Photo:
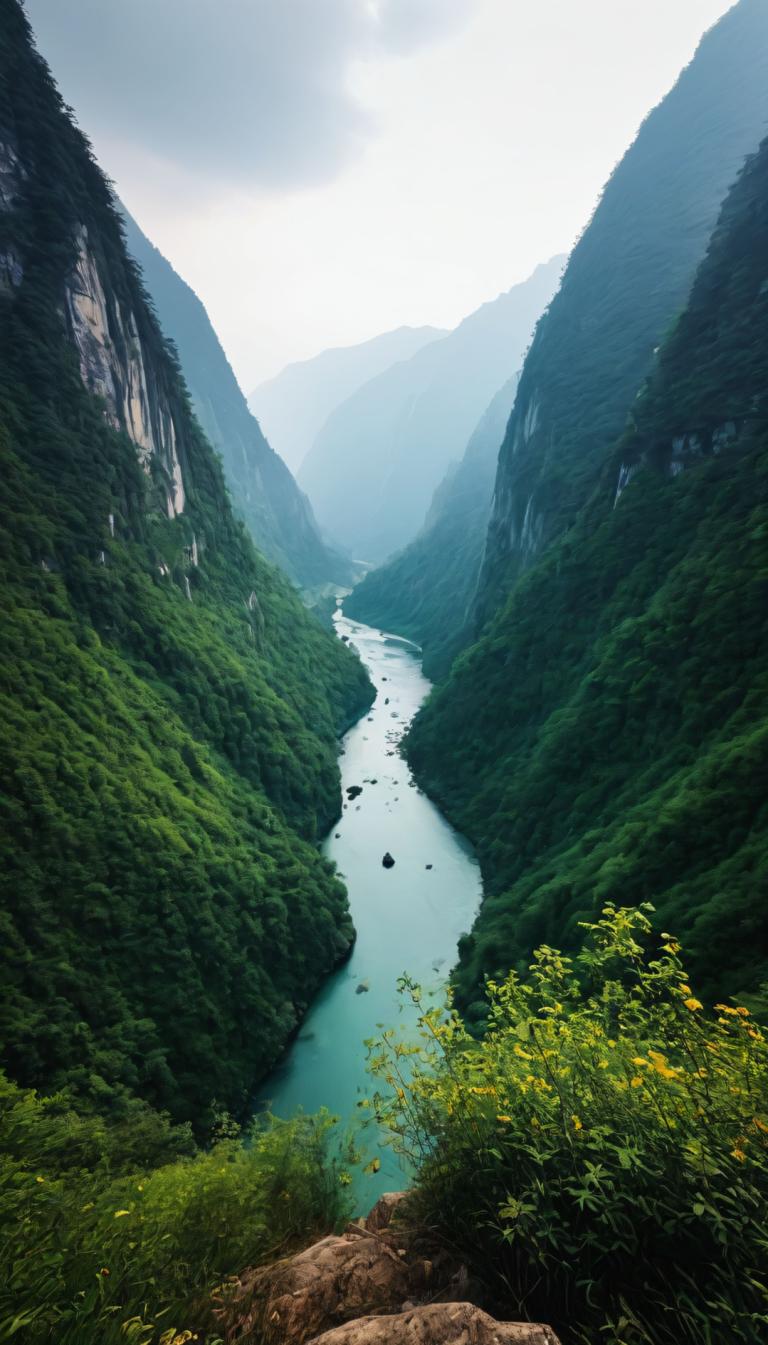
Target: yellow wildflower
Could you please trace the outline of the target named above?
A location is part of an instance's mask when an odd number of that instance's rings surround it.
[[[644,1082],[643,1078],[640,1076],[636,1076],[631,1079],[630,1083],[632,1088],[642,1087]]]
[[[722,1004],[717,1004],[714,1006],[715,1010],[732,1016],[738,1016],[739,1010],[733,1007]]]
[[[45,1182],[45,1178],[41,1176],[38,1175],[35,1180],[39,1184],[44,1184]]]
[[[735,1158],[740,1162],[746,1162],[746,1155],[742,1149],[737,1146],[731,1151],[731,1155]]]
[[[120,1209],[114,1213],[114,1218],[118,1218],[126,1216],[130,1214],[130,1210],[126,1209]]]
[[[738,1006],[736,1012],[740,1017],[745,1018],[750,1016],[750,1012],[749,1009],[743,1006]]]
[[[572,1115],[572,1120],[574,1128],[577,1132],[583,1128],[583,1124],[580,1118],[575,1114]]]
[[[510,1124],[512,1121],[512,1117],[504,1114],[499,1114],[496,1118],[498,1123]]]
[[[692,1012],[702,1010],[703,1006],[701,1002],[694,997],[689,997],[684,1001],[685,1007],[689,1009]]]

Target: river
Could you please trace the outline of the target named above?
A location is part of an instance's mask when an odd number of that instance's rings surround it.
[[[325,1106],[345,1123],[361,1118],[358,1103],[372,1093],[364,1039],[377,1036],[381,1027],[406,1027],[415,1020],[415,1010],[404,1008],[395,983],[405,972],[426,988],[439,993],[456,958],[458,937],[471,927],[481,896],[480,870],[470,847],[417,786],[397,748],[406,729],[430,690],[415,645],[345,618],[340,608],[333,619],[338,637],[348,639],[366,665],[377,692],[374,706],[344,737],[340,762],[345,803],[341,819],[324,842],[323,853],[335,864],[347,887],[357,938],[351,959],[325,983],[282,1061],[259,1089],[257,1105],[285,1118],[300,1108],[312,1113]],[[355,1176],[356,1195],[374,1200],[379,1190],[392,1189],[405,1180],[394,1156],[371,1135],[361,1141],[367,1157],[380,1156],[382,1168],[376,1177]],[[396,862],[386,869],[381,861],[388,852]],[[362,786],[361,794],[348,799],[348,789]]]

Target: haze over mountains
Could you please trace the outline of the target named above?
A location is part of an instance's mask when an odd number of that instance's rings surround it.
[[[274,378],[259,385],[249,397],[250,408],[260,421],[270,441],[293,472],[297,473],[330,413],[365,383],[395,363],[407,359],[424,345],[446,333],[429,325],[415,329],[405,326],[353,346],[329,349],[312,358],[289,365]]]
[[[450,464],[460,460],[472,429],[500,386],[518,369],[536,321],[556,290],[564,259],[558,257],[538,267],[531,277],[469,315],[453,332],[427,345],[412,357],[393,366],[363,386],[331,414],[302,465],[298,479],[310,497],[320,524],[359,560],[381,561],[412,539],[421,526],[433,494]]]

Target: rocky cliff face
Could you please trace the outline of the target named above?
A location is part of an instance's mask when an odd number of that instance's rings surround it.
[[[694,59],[673,90],[646,120],[637,138],[608,183],[593,218],[572,255],[559,292],[539,328],[523,370],[519,392],[501,451],[476,622],[481,625],[516,577],[553,538],[568,528],[600,477],[639,386],[652,365],[654,351],[684,303],[696,269],[703,256],[723,198],[747,156],[758,144],[768,117],[768,12],[761,0],[742,0],[703,39]]]
[[[82,220],[71,221],[72,258],[61,285],[61,309],[68,335],[76,352],[83,385],[101,402],[107,423],[128,434],[135,445],[142,468],[149,475],[155,466],[163,480],[166,513],[170,519],[184,512],[185,492],[181,460],[183,432],[179,430],[180,412],[178,393],[171,390],[166,372],[149,351],[137,319],[140,297],[134,306],[127,297],[119,297],[106,276],[105,260],[90,238],[87,224]],[[1,261],[0,286],[10,299],[22,286],[27,263],[21,241],[13,241],[15,217],[20,208],[22,193],[30,176],[10,138],[0,145],[0,210],[4,215],[8,238]]]
[[[328,583],[347,585],[352,577],[351,565],[322,540],[308,499],[297,486],[288,467],[268,443],[248,406],[204,307],[197,296],[141,231],[134,219],[125,214],[128,248],[141,269],[164,329],[175,344],[197,417],[213,447],[219,452],[234,505],[263,553],[282,567],[297,584],[307,588]]]

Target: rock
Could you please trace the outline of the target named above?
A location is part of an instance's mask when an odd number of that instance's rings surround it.
[[[384,703],[386,705],[388,705],[390,702],[390,698],[388,697],[386,697]]]
[[[349,636],[345,635],[343,635],[339,638],[341,638],[342,642],[348,643],[349,641]]]
[[[363,980],[357,985],[355,993],[358,995],[369,992],[370,988],[370,984],[367,980]]]
[[[227,1338],[273,1345],[301,1345],[357,1315],[381,1311],[397,1312],[404,1301],[414,1296],[414,1272],[384,1239],[361,1228],[352,1228],[344,1235],[327,1237],[297,1255],[243,1277],[223,1310],[224,1324],[235,1328]],[[422,1293],[426,1285],[422,1274]]]
[[[395,864],[395,860],[388,851],[384,856],[382,860],[382,865],[387,869],[391,869]]]
[[[310,1341],[310,1345],[558,1345],[558,1340],[551,1328],[543,1325],[504,1323],[497,1321],[470,1303],[446,1303],[416,1307],[395,1315],[362,1317],[326,1332]]]
[[[430,863],[425,866],[426,870],[432,870],[434,865]]]
[[[340,839],[340,833],[335,833],[335,839]]]
[[[354,785],[347,787],[346,791],[349,801],[353,800],[363,793],[363,786]]]
[[[408,1198],[408,1191],[401,1191],[397,1192],[385,1192],[379,1199],[364,1221],[364,1226],[368,1232],[379,1233],[389,1228],[395,1217],[398,1213],[402,1214],[404,1203]]]

